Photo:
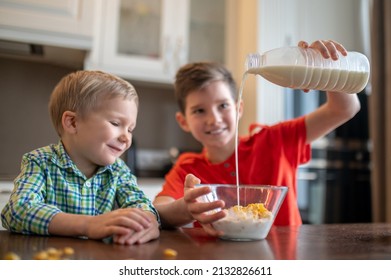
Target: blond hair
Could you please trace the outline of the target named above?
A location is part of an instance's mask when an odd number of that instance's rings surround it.
[[[71,73],[62,78],[58,84],[55,87],[51,95],[49,103],[49,111],[52,122],[59,136],[61,136],[62,130],[62,116],[65,111],[72,111],[83,117],[94,109],[101,105],[103,100],[111,99],[117,97],[122,97],[128,100],[133,100],[138,107],[138,96],[134,87],[128,82],[116,76],[100,71],[90,71],[84,70]]]

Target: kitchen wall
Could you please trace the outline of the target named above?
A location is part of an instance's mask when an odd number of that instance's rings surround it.
[[[0,57],[0,94],[1,98],[0,107],[0,180],[13,179],[18,173],[22,155],[36,148],[52,143],[56,143],[58,139],[50,121],[47,106],[50,94],[52,90],[61,77],[77,69],[62,66],[30,61],[24,61],[11,58]],[[199,149],[199,145],[188,134],[181,131],[175,120],[176,104],[173,97],[173,88],[165,87],[150,86],[134,83],[140,98],[140,107],[137,127],[135,131],[134,138],[138,149],[167,150],[172,147],[176,147],[182,150],[190,150]]]
[[[1,141],[0,150],[0,176],[4,178],[13,177],[18,171],[22,154],[38,147],[57,141],[57,137],[49,119],[47,107],[48,100],[51,90],[60,78],[67,73],[74,69],[59,67],[48,65],[4,58],[0,58],[0,93],[1,97],[0,108],[0,137]]]

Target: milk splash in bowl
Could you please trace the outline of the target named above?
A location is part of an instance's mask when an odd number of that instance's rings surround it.
[[[212,224],[215,229],[225,233],[221,238],[236,241],[243,241],[260,240],[266,238],[285,197],[288,189],[289,188],[281,186],[253,185],[242,185],[238,188],[236,185],[212,184],[200,184],[196,187],[205,186],[209,186],[211,190],[210,193],[199,198],[199,202],[211,202],[217,200],[222,200],[226,203],[224,209],[216,209],[211,211],[211,213],[222,210],[226,212],[226,216]]]

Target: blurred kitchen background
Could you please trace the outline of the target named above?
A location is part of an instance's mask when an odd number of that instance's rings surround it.
[[[124,158],[139,178],[140,185],[151,199],[161,187],[164,175],[182,151],[200,151],[200,145],[189,135],[181,131],[175,120],[176,105],[173,95],[173,77],[178,67],[189,61],[211,60],[223,63],[230,69],[239,85],[244,71],[245,56],[252,52],[262,52],[279,47],[296,44],[300,40],[333,39],[342,43],[348,50],[361,52],[369,56],[369,18],[370,0],[188,0],[0,0],[0,164],[0,208],[8,198],[13,180],[18,173],[22,155],[36,148],[59,141],[48,116],[47,103],[52,90],[61,77],[77,69],[99,69],[119,75],[134,84],[140,97],[140,109],[133,147]],[[305,223],[367,222],[371,220],[370,203],[370,145],[368,132],[367,89],[359,95],[363,108],[354,119],[313,145],[313,160],[300,169],[298,202]],[[256,121],[270,124],[314,110],[324,101],[324,92],[304,93],[276,86],[259,77],[252,76],[247,79],[244,91],[245,112],[240,124],[240,133],[245,134],[250,123]]]

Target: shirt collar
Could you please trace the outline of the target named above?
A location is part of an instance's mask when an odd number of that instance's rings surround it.
[[[54,163],[58,166],[63,169],[72,169],[75,173],[84,178],[85,176],[77,167],[65,150],[64,146],[61,140],[54,146],[55,155],[52,159],[53,163]],[[99,168],[96,174],[100,174],[105,172],[107,171],[111,173],[115,172],[113,171],[113,165],[109,165],[107,166],[103,166]]]

